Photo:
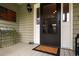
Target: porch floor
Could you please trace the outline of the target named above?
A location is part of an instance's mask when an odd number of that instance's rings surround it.
[[[35,45],[30,45],[26,43],[20,43],[13,45],[9,47],[1,48],[0,49],[0,56],[54,56],[49,54],[48,54],[36,51],[32,50],[33,48],[37,46],[38,45],[33,44]],[[74,52],[70,50],[65,49],[61,49],[60,55],[63,56],[74,56]]]

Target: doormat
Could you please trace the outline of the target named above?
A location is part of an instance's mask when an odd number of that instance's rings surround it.
[[[55,48],[43,45],[40,45],[36,47],[31,50],[34,50],[46,53],[51,54],[57,56],[61,55],[60,54],[60,49],[59,48]]]

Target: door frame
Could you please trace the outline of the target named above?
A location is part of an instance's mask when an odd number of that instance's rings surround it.
[[[33,20],[34,24],[33,23],[34,27],[34,44],[40,44],[40,32],[38,32],[40,29],[40,25],[38,25],[36,24],[37,20],[36,22],[37,14],[37,8],[40,8],[40,3],[36,3],[38,4],[34,4],[34,11],[33,9],[34,13],[34,22]],[[37,31],[37,29],[38,29],[38,30]]]
[[[66,40],[70,40],[68,41],[70,45],[69,46],[65,45],[65,42],[66,38],[64,36],[66,35],[63,35],[63,26],[62,28],[63,24],[62,25],[63,21],[63,16],[62,18],[63,14],[62,15],[63,11],[63,3],[61,3],[61,26],[59,27],[61,27],[60,31],[61,29],[60,35],[61,33],[61,38],[60,36],[61,41],[60,46],[61,44],[61,48],[74,49],[73,46],[73,3],[69,3],[70,14],[71,26],[70,32],[72,33],[70,33],[71,35],[70,34],[71,38]],[[36,8],[39,8],[40,7],[40,3],[36,3],[38,4],[34,4],[34,11],[33,9],[34,13],[33,12],[34,16],[33,14],[34,18],[34,22],[33,20],[34,30],[34,37],[33,35],[34,41],[33,39],[34,43],[35,44],[40,44],[40,35],[39,34],[39,39],[35,38],[37,37],[36,28],[36,10],[35,12]],[[37,42],[38,40],[39,42]],[[71,42],[71,43],[70,44],[70,42]]]
[[[73,49],[73,45],[74,47],[73,42],[73,3],[69,3],[69,15],[70,13],[69,18],[70,20],[67,22],[63,22],[63,3],[61,3],[61,48],[72,49]],[[64,27],[69,27],[66,29],[68,29],[67,31]],[[67,24],[68,24],[69,21],[69,25],[65,26]],[[68,32],[68,33],[67,34],[67,32]],[[70,35],[67,35],[68,34]],[[65,39],[65,37],[66,37],[66,38]]]

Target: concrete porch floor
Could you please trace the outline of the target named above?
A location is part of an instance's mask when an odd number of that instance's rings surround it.
[[[38,45],[33,44],[35,45],[30,45],[26,43],[19,43],[8,47],[2,48],[0,48],[0,56],[54,56],[49,54],[48,54],[36,51],[32,50],[33,48],[37,46]],[[74,52],[70,50],[65,49],[61,49],[60,55],[63,56],[74,56]]]

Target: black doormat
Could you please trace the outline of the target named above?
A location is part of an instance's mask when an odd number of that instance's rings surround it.
[[[34,50],[46,53],[51,54],[57,56],[61,55],[60,54],[60,49],[58,48],[51,47],[43,45],[40,45],[36,47],[31,50]]]

